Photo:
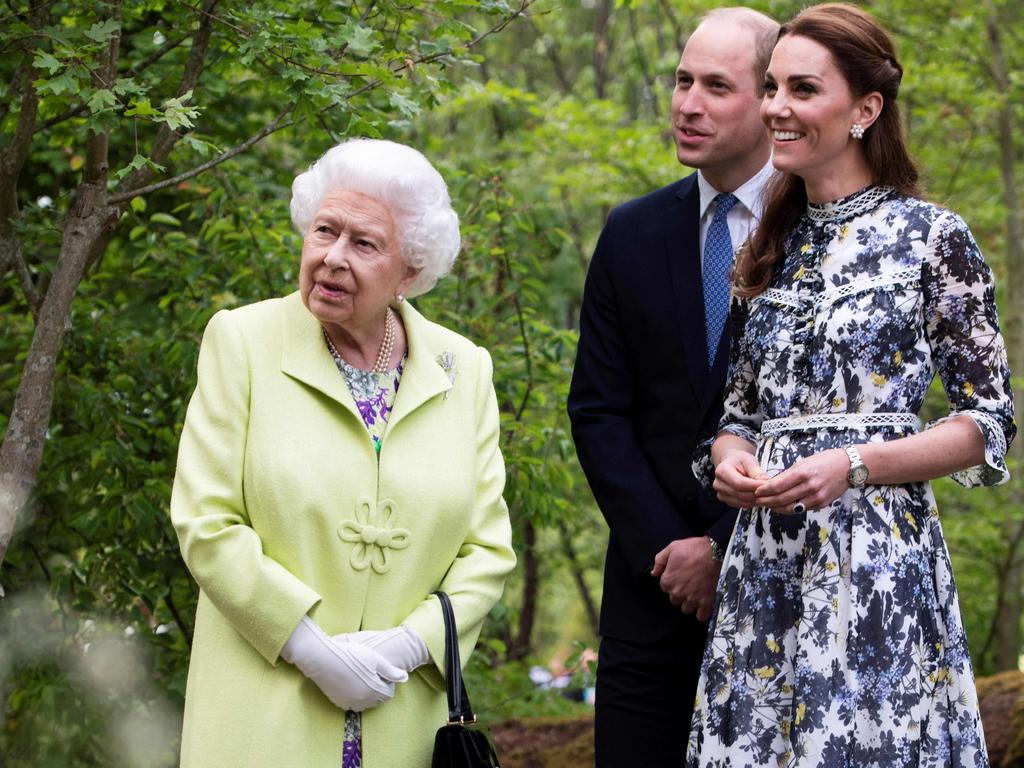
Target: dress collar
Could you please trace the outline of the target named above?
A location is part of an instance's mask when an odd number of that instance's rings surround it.
[[[819,222],[841,222],[846,221],[875,209],[878,205],[890,197],[896,191],[893,187],[871,185],[842,198],[824,203],[808,203],[807,214],[812,221]]]

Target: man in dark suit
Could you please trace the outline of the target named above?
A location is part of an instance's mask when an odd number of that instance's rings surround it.
[[[610,530],[601,614],[601,639],[597,675],[595,739],[598,768],[682,766],[700,665],[722,555],[730,537],[736,514],[699,487],[689,467],[698,439],[716,433],[728,355],[728,273],[734,249],[744,241],[760,217],[760,192],[771,174],[769,134],[759,119],[761,85],[779,26],[770,19],[745,7],[711,11],[692,34],[682,53],[672,98],[671,123],[679,162],[699,172],[613,210],[601,235],[589,267],[580,319],[580,337],[568,406],[579,459]]]

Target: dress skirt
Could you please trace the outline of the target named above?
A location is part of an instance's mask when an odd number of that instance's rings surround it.
[[[717,610],[705,654],[691,734],[688,768],[759,766],[842,768],[976,767],[988,765],[973,676],[951,568],[930,483],[852,488],[828,507],[787,515],[760,508],[741,510],[722,570]],[[897,429],[868,432],[849,430],[791,433],[763,440],[758,445],[760,463],[772,477],[801,456],[845,445],[903,436]]]

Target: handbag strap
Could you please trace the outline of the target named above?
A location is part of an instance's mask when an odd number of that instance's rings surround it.
[[[476,721],[462,677],[459,651],[457,626],[450,599],[444,591],[433,592],[439,599],[445,626],[445,656],[444,663],[449,723],[472,723]]]

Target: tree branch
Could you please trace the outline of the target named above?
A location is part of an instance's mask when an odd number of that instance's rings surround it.
[[[291,102],[268,124],[261,131],[235,147],[222,153],[218,157],[171,178],[145,186],[132,189],[112,195],[107,201],[112,205],[122,205],[137,196],[145,195],[180,183],[213,168],[230,159],[244,152],[267,136],[291,124],[281,125],[281,122],[295,109],[295,103]]]
[[[211,37],[214,18],[212,12],[219,0],[205,0],[201,12],[200,26],[194,36],[188,59],[176,94],[177,98],[195,89],[204,65]],[[165,124],[159,130],[149,156],[151,161],[158,165],[162,164],[182,136]],[[152,180],[154,172],[150,165],[145,165],[127,177],[118,187],[125,189],[142,187]]]
[[[167,583],[168,590],[163,597],[164,601],[187,643],[190,648],[192,647],[192,630],[182,616],[172,596],[172,582],[168,578]]]
[[[19,282],[34,319],[37,320],[41,303],[41,298],[24,259],[22,246],[19,238],[15,246],[13,257],[15,271],[18,276]]]
[[[134,197],[149,194],[178,184],[211,169],[244,152],[267,136],[278,131],[295,125],[296,121],[283,122],[295,108],[295,102],[291,102],[266,126],[258,133],[230,150],[224,152],[216,158],[168,179],[143,186],[131,187],[132,178],[141,177],[144,171],[149,171],[147,178],[151,178],[152,171],[146,168],[131,176],[119,185],[119,189],[125,190],[111,196],[108,201],[112,205],[123,205]],[[490,29],[466,44],[467,49],[477,45],[489,36],[502,30],[513,20],[521,16],[537,0],[521,0],[519,8],[512,14]],[[423,63],[428,63],[449,55],[451,52],[439,52],[403,62],[391,71],[396,74]],[[373,80],[348,95],[348,100],[380,86],[383,81]],[[336,108],[339,104],[333,104],[321,109],[320,113]]]
[[[543,41],[545,54],[551,62],[555,76],[559,84],[559,88],[563,95],[571,94],[574,84],[573,79],[568,76],[561,55],[558,43],[554,38],[544,34],[535,20],[531,17],[527,17],[528,22],[538,38]]]
[[[28,157],[31,146],[34,126],[38,109],[39,98],[33,84],[35,70],[32,64],[32,52],[27,51],[19,69],[24,88],[20,105],[20,110],[14,132],[10,141],[0,154],[0,275],[4,275],[21,250],[21,241],[14,228],[14,223],[19,217],[17,198],[18,179]],[[34,25],[42,23],[42,17],[34,12],[31,20]]]

